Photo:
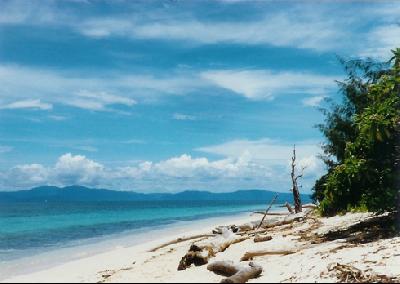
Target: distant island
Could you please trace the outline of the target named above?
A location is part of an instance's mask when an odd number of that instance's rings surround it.
[[[240,190],[232,192],[222,193],[215,193],[207,191],[193,190],[189,190],[177,193],[151,193],[147,194],[130,191],[122,191],[102,189],[97,189],[80,186],[57,187],[55,186],[43,186],[28,190],[24,190],[8,192],[0,192],[0,202],[10,202],[55,201],[68,201],[72,202],[97,201],[210,201],[255,201],[268,203],[274,197],[277,192],[265,190]],[[285,193],[279,193],[276,203],[293,202],[293,195],[289,192]],[[302,198],[304,202],[310,202],[311,199],[309,195],[303,194]]]

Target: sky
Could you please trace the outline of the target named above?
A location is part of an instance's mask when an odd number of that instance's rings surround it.
[[[231,0],[209,1],[78,1],[10,1],[0,0],[0,190],[7,191],[25,189],[43,185],[65,186],[78,184],[90,187],[143,192],[174,192],[186,190],[232,191],[242,189],[265,189],[283,192],[290,190],[290,161],[293,145],[296,144],[299,171],[305,166],[302,191],[309,194],[316,179],[326,171],[318,156],[324,138],[315,126],[324,120],[318,108],[326,106],[328,99],[339,102],[340,98],[335,80],[344,80],[344,71],[337,58],[371,58],[381,61],[390,59],[390,49],[400,46],[400,1],[249,1]]]

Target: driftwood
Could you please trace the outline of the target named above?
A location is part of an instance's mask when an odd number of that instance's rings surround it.
[[[273,228],[273,227],[285,225],[290,224],[296,221],[300,221],[304,219],[306,215],[305,212],[300,212],[302,213],[287,215],[283,220],[277,221],[270,223],[263,224],[262,228],[268,229],[269,228]]]
[[[286,202],[285,205],[290,213],[291,214],[295,213],[294,212],[294,211],[288,202]]]
[[[248,236],[240,237],[236,236],[232,231],[225,230],[222,235],[216,235],[213,239],[205,241],[202,243],[192,244],[185,256],[181,260],[178,267],[178,270],[184,270],[192,265],[199,266],[207,264],[210,258],[215,256],[217,253],[225,251],[228,247],[232,245],[243,241],[248,239]]]
[[[282,212],[270,212],[266,213],[265,211],[256,211],[251,214],[260,214],[270,216],[285,216],[289,214]]]
[[[273,204],[276,200],[278,198],[279,194],[276,194],[272,200],[271,201],[268,208],[267,209],[264,216],[263,217],[260,223],[257,228],[258,229],[262,226],[263,222],[266,217],[268,212],[271,208]]]
[[[250,231],[254,229],[255,228],[255,224],[254,224],[250,222],[251,223],[247,223],[237,226],[239,227],[239,231],[242,232]]]
[[[257,235],[254,237],[254,241],[255,243],[268,241],[273,239],[272,238],[271,236],[263,236]]]
[[[241,261],[247,261],[251,260],[255,257],[269,255],[283,255],[283,256],[295,253],[298,251],[290,250],[261,250],[259,251],[254,251],[246,252],[242,258],[241,257]]]
[[[193,240],[198,239],[212,237],[216,235],[212,234],[202,234],[200,235],[196,235],[188,237],[183,238],[179,238],[166,243],[149,250],[149,252],[155,252],[160,249],[161,249],[170,245],[176,244],[190,240]]]
[[[308,209],[311,208],[312,209],[317,208],[317,205],[310,203],[308,204],[302,205],[303,210],[304,209]]]
[[[247,265],[239,264],[235,264],[231,261],[217,261],[208,265],[207,269],[219,275],[229,277],[222,280],[221,283],[246,283],[250,279],[256,278],[260,276],[262,272],[262,267],[252,262]]]
[[[296,221],[300,221],[304,218],[304,214],[300,213],[301,214],[295,214],[289,215],[283,220],[277,221],[270,223],[265,223],[262,225],[262,229],[254,229],[254,227],[251,227],[251,223],[245,224],[247,230],[242,230],[243,227],[244,229],[244,225],[238,227],[241,228],[241,232],[237,233],[237,235],[246,235],[251,236],[260,233],[264,233],[270,231],[270,229],[276,227],[290,224]]]
[[[220,226],[215,228],[212,232],[214,234],[222,234],[225,229],[232,231],[234,233],[238,232],[240,228],[235,225],[230,225],[232,226]]]

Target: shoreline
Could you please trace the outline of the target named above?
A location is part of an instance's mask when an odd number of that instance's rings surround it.
[[[61,266],[80,262],[88,259],[110,255],[110,256],[123,250],[130,250],[136,253],[141,253],[176,238],[204,233],[204,231],[210,231],[220,225],[225,225],[229,223],[244,223],[258,219],[257,216],[251,216],[251,211],[234,213],[221,217],[216,216],[192,221],[178,221],[171,224],[128,231],[99,238],[82,240],[83,244],[72,243],[68,246],[60,248],[51,248],[47,251],[41,252],[36,252],[31,255],[12,260],[2,262],[0,268],[0,282],[18,282],[22,279],[36,274],[49,273],[54,269]],[[274,208],[274,213],[281,210],[278,208]],[[9,277],[6,275],[14,275]]]
[[[269,216],[266,224],[283,223],[272,227],[263,227],[265,232],[259,232],[261,236],[269,236],[269,240],[262,242],[255,242],[254,234],[246,233],[243,241],[230,243],[231,245],[211,256],[209,264],[215,261],[231,261],[238,265],[248,265],[250,260],[263,269],[259,278],[250,279],[248,283],[313,282],[356,282],[360,280],[367,282],[400,282],[400,235],[396,233],[391,235],[381,236],[380,232],[384,232],[385,228],[380,227],[383,231],[370,232],[370,228],[387,223],[389,215],[382,214],[377,216],[372,213],[349,213],[345,215],[326,218],[317,216],[310,211],[299,218],[292,214],[292,222],[281,222],[289,216]],[[212,229],[220,225],[242,225],[252,221],[261,221],[260,215],[246,213],[239,216],[234,216],[196,221],[181,227],[170,227],[168,231],[158,231],[141,243],[126,247],[120,246],[108,251],[71,261],[35,272],[17,276],[8,277],[2,282],[64,282],[81,283],[86,282],[109,283],[163,283],[167,282],[184,283],[219,283],[224,277],[207,270],[207,265],[190,266],[183,270],[178,270],[178,264],[193,243],[197,244],[215,242],[219,243],[225,238],[224,234],[188,240],[182,238],[202,234],[210,234]],[[243,258],[250,253],[262,251],[268,254],[257,254],[249,259]],[[166,243],[154,252],[150,250]],[[170,242],[178,238],[182,239],[178,242]],[[350,236],[347,232],[354,232]]]

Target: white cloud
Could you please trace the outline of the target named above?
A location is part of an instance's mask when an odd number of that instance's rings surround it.
[[[72,185],[79,184],[91,186],[96,186],[104,176],[104,166],[89,159],[84,156],[77,155],[75,156],[68,153],[60,157],[54,166],[55,167],[46,167],[40,164],[35,164],[19,165],[12,168],[3,174],[1,183],[2,185],[14,188],[26,188],[43,185]]]
[[[233,177],[245,177],[251,168],[256,168],[244,155],[236,159],[225,159],[213,161],[209,161],[208,159],[203,157],[199,158],[192,158],[190,155],[184,154],[182,156],[176,157],[154,164],[152,167],[157,173],[171,177],[188,177],[207,178],[212,177],[216,178]]]
[[[172,119],[179,120],[196,120],[196,117],[192,115],[178,113],[174,113],[172,117],[174,118]]]
[[[219,145],[203,147],[199,151],[223,156],[213,160],[204,156],[196,157],[186,154],[159,161],[133,161],[127,166],[107,166],[81,155],[73,155],[69,153],[61,156],[53,166],[47,167],[38,164],[17,166],[3,173],[0,177],[0,183],[9,188],[31,187],[45,184],[63,186],[76,184],[94,187],[100,187],[122,189],[133,189],[137,191],[179,191],[189,189],[204,189],[216,191],[229,191],[248,188],[263,188],[281,191],[290,189],[290,160],[293,149],[292,145],[284,144],[268,139],[259,140],[235,140]],[[324,170],[323,164],[316,156],[320,149],[313,142],[303,142],[296,145],[298,169],[307,165],[303,181],[304,188],[308,193],[316,178],[323,174]]]
[[[196,149],[198,151],[206,153],[220,155],[220,156],[236,158],[240,157],[243,153],[247,153],[253,160],[263,160],[266,162],[274,164],[286,164],[290,159],[293,149],[293,145],[292,145],[275,140],[265,138],[257,140],[233,140],[221,144],[203,147]],[[297,153],[300,158],[316,155],[322,151],[317,143],[313,142],[302,141],[302,142],[296,144]]]
[[[78,26],[79,31],[83,34],[90,37],[99,38],[108,37],[114,35],[124,36],[130,29],[131,31],[134,27],[134,23],[130,20],[126,19],[110,18],[102,18],[100,19],[90,19],[83,22]]]
[[[214,44],[227,43],[251,45],[265,45],[285,47],[312,49],[318,51],[333,51],[337,53],[355,56],[365,55],[380,59],[387,59],[388,50],[398,45],[398,34],[396,26],[400,7],[397,3],[378,3],[374,5],[360,7],[359,5],[340,6],[332,5],[309,5],[303,3],[284,10],[276,9],[269,9],[272,5],[258,5],[260,12],[254,15],[253,20],[213,20],[198,18],[185,14],[180,20],[164,15],[123,15],[91,18],[72,26],[79,32],[86,36],[95,38],[112,37],[119,37],[139,39],[156,39],[182,41],[192,44]],[[355,13],[359,14],[357,18],[350,18]]]
[[[173,74],[169,77],[148,75],[137,75],[117,74],[113,73],[107,74],[106,79],[103,78],[105,74],[101,74],[92,77],[72,72],[51,71],[43,69],[37,69],[20,66],[4,65],[0,65],[0,108],[25,108],[50,109],[53,104],[62,104],[90,110],[101,111],[111,111],[110,106],[132,106],[136,104],[138,100],[145,101],[156,100],[158,97],[166,95],[180,95],[185,94],[202,87],[202,82],[196,78],[193,74]]]
[[[140,20],[136,17],[118,17],[94,18],[86,20],[79,24],[75,25],[75,28],[84,35],[95,38],[108,37],[126,37],[148,39],[180,40],[195,43],[205,44],[226,43],[255,44],[263,44],[277,46],[295,46],[301,48],[310,48],[320,50],[331,49],[337,46],[338,40],[342,38],[342,31],[338,30],[335,22],[322,17],[318,18],[308,13],[293,14],[281,12],[280,13],[268,14],[262,19],[251,21],[207,21],[195,19],[175,20],[170,19],[154,21]]]
[[[389,60],[393,55],[390,50],[400,47],[400,24],[387,24],[376,27],[367,33],[367,41],[366,50],[359,53],[361,56],[368,57],[377,58],[381,60]]]
[[[257,3],[250,3],[249,7],[255,6],[254,16],[250,19],[239,20],[230,18],[233,4],[228,10],[223,4],[241,2],[241,0],[222,0],[220,12],[224,16],[217,20],[208,18],[179,7],[171,10],[164,7],[160,9],[142,9],[137,4],[133,7],[125,4],[123,12],[109,12],[105,17],[93,14],[82,17],[79,4],[69,9],[63,9],[57,5],[57,1],[41,1],[34,4],[23,1],[5,1],[0,12],[0,25],[25,25],[29,26],[42,25],[50,25],[74,30],[85,36],[94,38],[115,37],[141,39],[156,39],[182,41],[192,44],[210,44],[227,43],[268,45],[284,47],[305,48],[321,51],[333,51],[348,55],[365,55],[382,58],[387,55],[386,48],[394,47],[385,43],[389,38],[384,30],[390,30],[397,21],[400,9],[398,2],[390,2],[382,1],[368,5],[361,5],[350,3],[339,3],[321,4],[299,3],[288,8],[284,8],[269,1]],[[387,32],[393,34],[392,41],[396,41],[396,33]],[[351,17],[356,13],[359,17]],[[379,29],[384,32],[379,34]]]
[[[297,72],[274,72],[270,70],[212,70],[201,72],[188,72],[176,71],[168,77],[162,76],[116,74],[112,73],[108,74],[107,79],[102,78],[105,74],[89,77],[76,73],[71,72],[65,73],[61,72],[7,65],[0,65],[0,108],[6,109],[27,108],[43,110],[51,109],[55,103],[95,111],[118,111],[122,113],[121,107],[130,107],[139,102],[153,102],[164,96],[172,96],[189,94],[198,91],[218,87],[226,89],[251,99],[272,99],[275,95],[295,93],[301,93],[316,94],[325,93],[335,86],[334,81],[337,77]],[[177,113],[173,118],[178,119],[193,119],[190,115]]]
[[[62,13],[57,13],[53,6],[47,1],[40,1],[36,3],[31,3],[26,1],[20,0],[15,0],[11,1],[2,1],[1,5],[0,18],[0,24],[6,25],[27,24],[25,23],[38,24],[45,24],[54,23],[61,20],[65,18]]]
[[[306,176],[311,173],[315,175],[316,172],[319,175],[321,175],[323,170],[323,162],[314,155],[310,155],[312,156],[305,157],[298,160],[297,165],[298,169],[306,168],[305,169],[304,173]]]
[[[293,151],[293,145],[266,138],[258,140],[235,140],[216,145],[199,148],[198,151],[230,158],[238,158],[245,153],[249,160],[269,170],[271,175],[275,178],[277,188],[290,188],[289,180],[290,164]],[[304,166],[308,167],[304,172],[304,184],[306,189],[310,190],[314,183],[316,178],[320,177],[325,171],[325,167],[323,163],[318,157],[321,152],[321,148],[316,142],[310,141],[299,141],[296,145],[297,169],[299,170]]]
[[[136,104],[136,101],[133,99],[115,95],[109,94],[105,92],[92,92],[85,90],[77,92],[77,97],[67,101],[66,103],[77,107],[92,110],[105,110],[108,105],[119,104],[129,106]]]
[[[52,174],[56,176],[54,178],[57,183],[66,184],[86,184],[96,185],[101,178],[104,170],[104,166],[92,160],[86,158],[85,156],[79,155],[73,156],[70,152],[60,157],[57,162],[55,166],[52,170]]]
[[[0,105],[0,109],[11,109],[9,110],[16,109],[29,109],[46,110],[50,110],[53,108],[52,104],[41,102],[41,100],[39,99],[29,99],[25,100],[22,100],[3,105]]]
[[[49,178],[48,174],[48,170],[43,166],[39,164],[31,164],[27,165],[19,165],[9,170],[7,174],[3,176],[3,180],[2,182],[5,186],[16,187],[31,187],[46,184]]]
[[[63,186],[77,184],[86,186],[120,188],[130,187],[140,191],[176,191],[195,188],[212,189],[216,191],[232,190],[240,188],[262,187],[267,182],[271,183],[272,177],[271,168],[255,163],[245,154],[238,158],[229,158],[211,161],[204,157],[195,158],[186,154],[158,162],[144,161],[132,166],[115,168],[107,168],[103,165],[80,155],[65,154],[59,158],[54,167],[46,167],[37,164],[17,166],[2,175],[0,183],[12,188],[31,187],[45,184]]]
[[[321,102],[325,99],[326,96],[312,96],[314,97],[309,97],[302,100],[303,105],[305,106],[316,107],[320,106]]]
[[[272,99],[277,95],[284,93],[300,93],[317,94],[332,89],[335,85],[334,81],[338,77],[320,75],[307,73],[285,72],[273,72],[269,70],[214,70],[212,71],[207,71],[202,73],[201,76],[220,87],[227,89],[251,99]]]

